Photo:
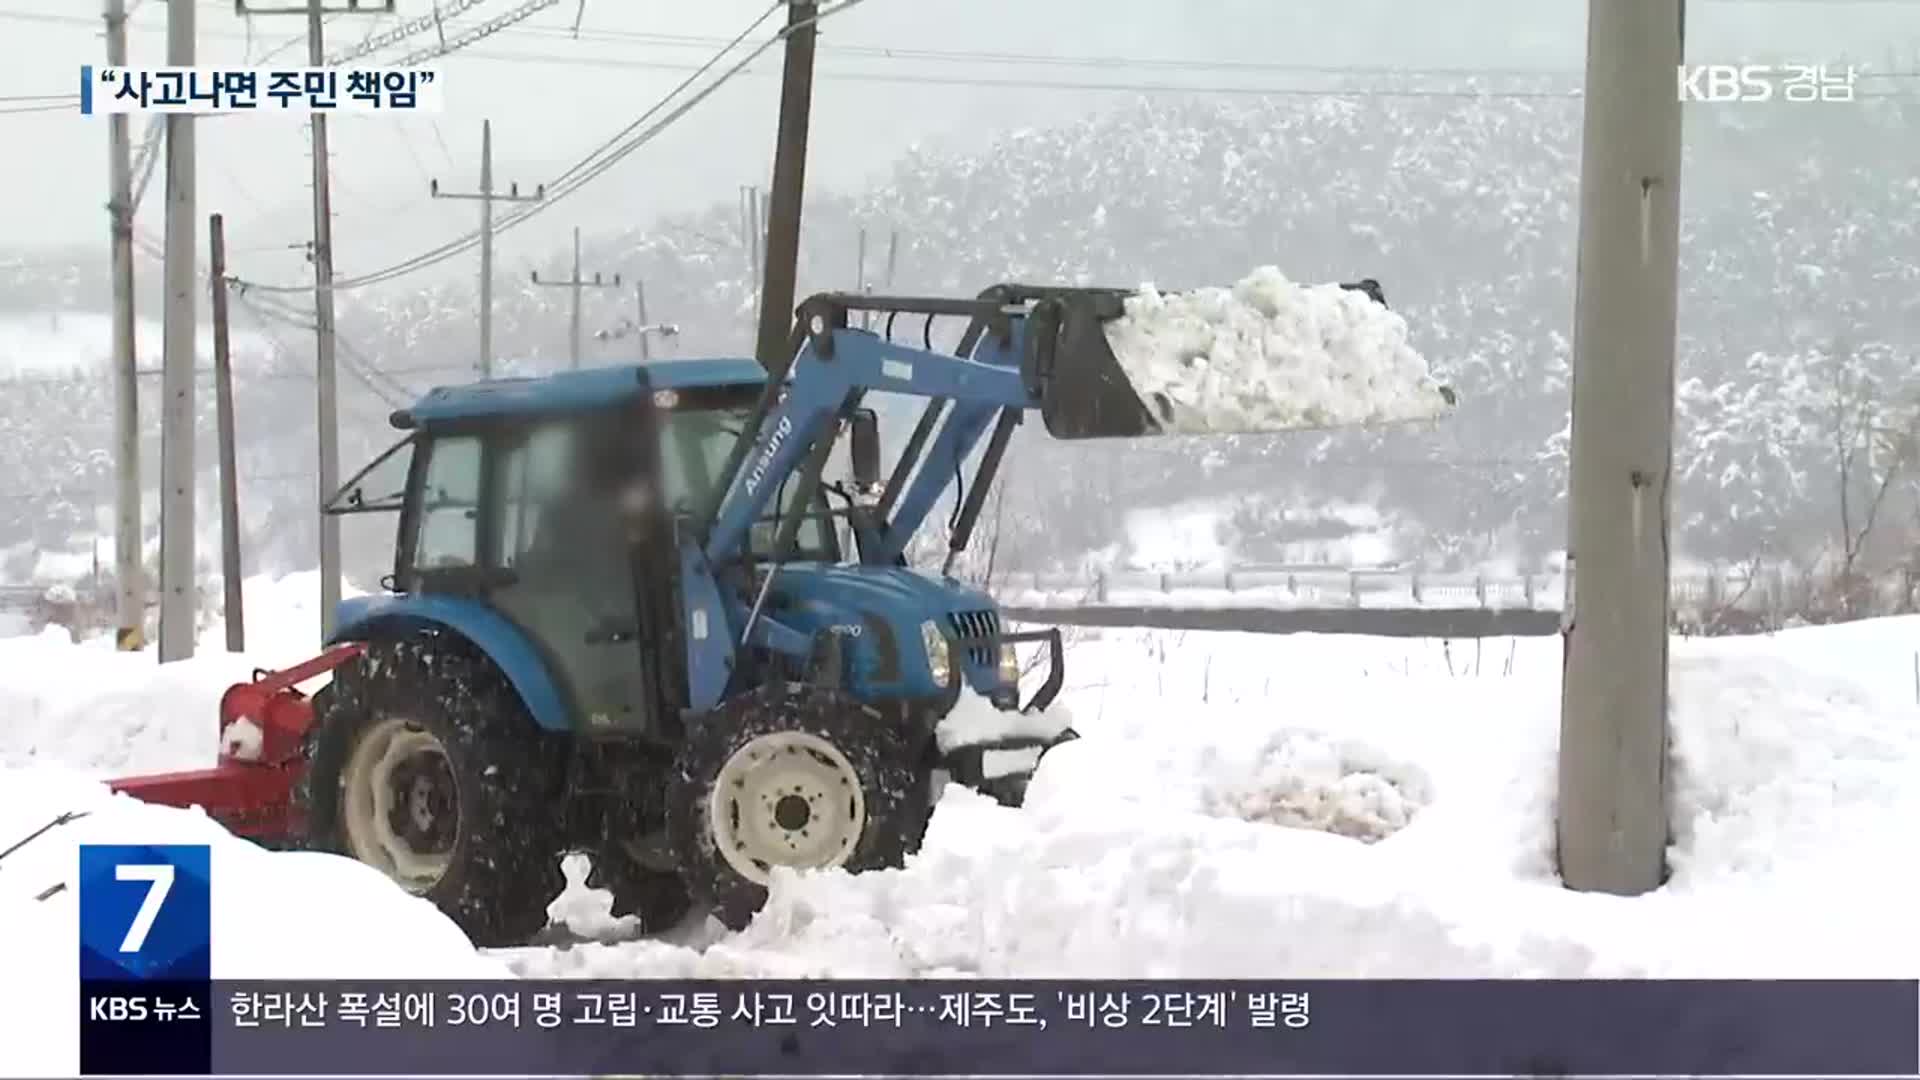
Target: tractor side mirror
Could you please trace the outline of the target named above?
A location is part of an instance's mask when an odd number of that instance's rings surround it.
[[[873,488],[881,483],[881,450],[877,414],[871,409],[863,408],[854,411],[851,419],[850,438],[850,454],[853,477],[856,486],[865,489]]]

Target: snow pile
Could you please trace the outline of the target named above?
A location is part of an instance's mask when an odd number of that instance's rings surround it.
[[[936,739],[941,752],[1005,740],[1028,739],[1053,740],[1071,726],[1071,718],[1066,708],[1056,703],[1047,709],[1030,713],[999,709],[990,700],[967,687],[963,687],[954,707],[936,726]]]
[[[78,967],[76,873],[79,844],[208,844],[212,850],[212,975],[220,979],[479,978],[512,977],[501,961],[477,954],[463,933],[429,902],[405,894],[377,871],[346,858],[319,853],[272,853],[231,835],[202,813],[143,804],[76,775],[42,765],[31,769],[0,768],[0,849],[12,845],[67,812],[87,815],[49,830],[0,861],[0,916],[12,941],[0,980],[0,1076],[76,1076],[78,1068]]]
[[[224,729],[220,741],[220,755],[243,761],[258,761],[263,749],[263,733],[254,721],[242,716]]]
[[[989,700],[964,685],[955,706],[936,726],[936,743],[944,754],[957,749],[1004,741],[1033,739],[1051,742],[1071,728],[1071,717],[1064,707],[1053,703],[1048,709],[1030,713],[999,709]],[[981,777],[988,779],[1031,773],[1045,752],[1042,746],[984,750],[981,754]]]
[[[244,583],[244,594],[249,613],[247,654],[225,652],[223,623],[216,618],[202,636],[192,659],[161,665],[153,648],[137,653],[116,652],[110,635],[74,645],[66,631],[54,626],[37,635],[0,638],[0,766],[50,762],[108,777],[128,773],[211,767],[220,749],[217,726],[219,699],[230,684],[250,679],[255,667],[276,668],[303,661],[319,649],[318,575],[307,573],[278,579],[258,578]],[[318,680],[301,688],[310,691],[325,682]]]
[[[1271,740],[1252,775],[1211,792],[1210,809],[1218,815],[1289,827],[1311,829],[1372,843],[1404,828],[1427,799],[1427,782],[1417,769],[1398,763],[1374,746],[1350,741],[1337,741],[1315,732],[1282,732]]]
[[[1165,295],[1149,284],[1125,301],[1125,314],[1104,326],[1107,343],[1141,399],[1149,403],[1170,433],[1255,432],[1406,422],[1439,418],[1451,404],[1450,394],[1432,378],[1425,360],[1408,344],[1406,320],[1360,291],[1329,284],[1306,286],[1292,283],[1275,267],[1259,268],[1230,289],[1215,287]]]

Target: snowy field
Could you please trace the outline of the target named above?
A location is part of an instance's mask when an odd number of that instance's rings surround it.
[[[78,842],[210,841],[215,844],[215,976],[455,975],[510,971],[525,976],[1495,976],[1914,976],[1920,973],[1920,933],[1910,911],[1920,872],[1911,826],[1920,814],[1920,716],[1914,680],[1920,618],[1888,619],[1760,637],[1675,642],[1672,880],[1640,899],[1572,894],[1555,883],[1551,844],[1560,655],[1556,639],[1451,642],[1126,631],[1071,635],[1067,704],[1084,738],[1049,755],[1021,812],[952,788],[936,813],[924,851],[901,872],[789,876],[756,923],[737,935],[697,920],[656,941],[606,917],[607,897],[575,887],[556,901],[564,943],[477,955],[446,919],[354,863],[324,855],[268,853],[230,837],[201,815],[112,798],[92,778],[211,762],[216,699],[227,680],[302,656],[313,635],[312,577],[250,585],[252,657],[220,654],[216,627],[200,659],[166,668],[52,634],[0,642],[0,849],[66,811],[91,811],[0,861],[0,907],[18,941],[0,972],[0,1073],[55,1075],[73,1071],[74,893],[35,897],[72,876]]]
[[[80,311],[47,311],[28,315],[21,313],[0,314],[0,376],[17,377],[22,375],[65,376],[106,375],[113,352],[112,319],[104,313]],[[234,365],[241,370],[274,357],[278,350],[271,340],[256,332],[238,330],[231,332],[229,346]],[[157,368],[162,358],[163,323],[157,319],[140,319],[135,328],[136,350],[141,367]],[[205,327],[197,339],[198,359],[210,361],[212,354],[212,331]]]

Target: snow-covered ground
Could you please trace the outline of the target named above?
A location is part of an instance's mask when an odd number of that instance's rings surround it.
[[[344,859],[259,852],[196,815],[110,797],[88,777],[208,762],[214,752],[213,707],[226,680],[297,658],[312,642],[311,602],[276,636],[256,604],[249,619],[261,649],[243,660],[214,652],[169,669],[48,634],[0,643],[0,849],[68,809],[93,810],[0,862],[0,905],[23,942],[0,972],[0,1044],[33,1046],[26,1059],[4,1054],[0,1072],[71,1072],[72,999],[47,986],[73,972],[72,891],[33,898],[71,875],[78,841],[212,837],[216,846],[216,976],[510,970],[525,976],[1005,975],[1024,976],[1900,976],[1920,975],[1920,928],[1909,911],[1920,877],[1911,824],[1920,818],[1919,618],[1888,619],[1753,638],[1675,642],[1672,881],[1640,898],[1574,894],[1557,886],[1551,858],[1560,647],[1554,639],[1451,642],[1137,631],[1072,632],[1065,704],[1083,738],[1048,755],[1020,812],[950,788],[921,854],[900,872],[787,876],[760,919],[738,935],[696,921],[661,940],[640,940],[606,915],[606,896],[574,887],[552,909],[583,941],[473,956],[450,923]],[[295,600],[310,594],[308,577],[279,587]]]

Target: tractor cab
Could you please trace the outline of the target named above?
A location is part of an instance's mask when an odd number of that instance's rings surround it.
[[[389,595],[346,600],[339,621],[344,626],[365,623],[398,598],[515,630],[552,674],[560,726],[589,734],[669,736],[686,699],[684,649],[679,633],[677,535],[697,508],[716,496],[722,469],[761,390],[764,374],[752,360],[708,360],[655,363],[437,389],[392,419],[407,435],[343,486],[325,509],[332,514],[392,513],[398,517],[392,571],[382,582]],[[842,539],[821,493],[793,489],[753,531],[753,547],[770,551],[780,514],[804,514],[796,558],[830,565],[842,561]]]
[[[437,389],[391,420],[409,433],[347,482],[325,508],[332,515],[392,513],[398,522],[386,592],[444,609],[481,607],[522,634],[555,677],[560,726],[588,733],[671,737],[688,697],[676,553],[681,535],[699,512],[722,497],[728,459],[751,419],[765,375],[750,359],[665,362]],[[754,566],[770,558],[783,519],[799,519],[785,562],[797,570],[787,583],[810,594],[810,571],[859,560],[856,499],[877,487],[879,439],[873,412],[860,409],[851,422],[851,482],[807,486],[790,477],[750,533],[743,561]],[[388,596],[347,600],[341,624],[362,623],[391,601]]]

